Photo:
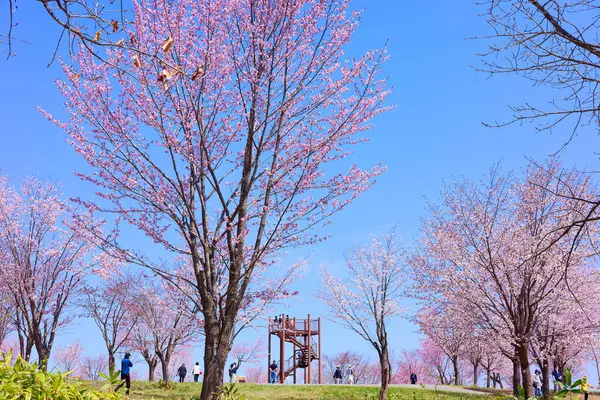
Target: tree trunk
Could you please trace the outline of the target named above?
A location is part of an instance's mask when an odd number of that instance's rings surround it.
[[[452,358],[453,367],[454,371],[454,384],[456,385],[460,385],[460,383],[459,360],[457,355],[453,355]]]
[[[513,394],[517,399],[519,396],[519,386],[521,386],[521,370],[519,361],[516,358],[512,360],[513,364]]]
[[[156,370],[156,365],[158,364],[155,359],[153,362],[149,363],[148,364],[148,381],[153,382],[154,382],[154,373]]]
[[[114,354],[111,350],[108,350],[108,358],[109,376],[111,376],[115,371],[115,364],[116,362]]]
[[[550,399],[550,393],[549,364],[548,359],[544,359],[541,364],[541,368],[543,387],[542,386],[543,395],[546,400]]]
[[[519,343],[516,348],[518,355],[521,369],[522,385],[524,391],[524,395],[525,399],[528,399],[534,395],[533,389],[530,369],[529,368],[529,356],[528,345],[525,343]]]
[[[473,363],[473,386],[476,387],[478,386],[478,377],[479,373],[478,372],[479,363],[478,362],[474,362],[476,363]]]
[[[214,398],[213,394],[219,391],[223,384],[223,373],[225,369],[227,354],[227,348],[218,348],[216,340],[210,340],[207,336],[205,344],[204,367],[205,372],[200,399],[203,400],[210,400]]]
[[[391,371],[389,359],[389,353],[386,345],[382,350],[380,354],[381,383],[381,385],[378,400],[387,400],[387,398],[389,387]]]
[[[168,383],[169,381],[169,369],[170,357],[166,357],[161,355],[162,356],[158,356],[161,365],[162,379],[164,383]]]
[[[491,381],[490,370],[488,369],[486,369],[486,387],[489,388],[490,388]]]

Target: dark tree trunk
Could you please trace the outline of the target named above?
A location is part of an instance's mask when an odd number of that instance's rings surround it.
[[[204,367],[205,372],[200,399],[203,400],[210,400],[214,397],[213,394],[219,391],[223,384],[223,373],[224,373],[227,356],[227,346],[217,346],[216,336],[213,341],[211,337],[207,336],[205,344]]]
[[[387,400],[388,393],[390,381],[391,371],[389,359],[389,354],[387,346],[384,346],[380,354],[381,381],[381,383],[378,400]]]
[[[549,398],[550,400],[550,393],[551,393],[550,389],[549,368],[549,364],[547,359],[543,359],[541,364],[541,368],[543,387],[542,387],[544,399],[548,400]]]
[[[518,354],[521,370],[522,388],[523,386],[525,400],[533,397],[533,389],[530,369],[529,368],[529,351],[527,343],[519,343],[516,350]]]
[[[154,382],[155,378],[155,371],[157,366],[157,362],[155,360],[153,363],[149,363],[148,366],[148,379],[150,382]]]
[[[491,377],[490,370],[488,369],[486,369],[486,387],[489,388],[490,388],[491,381]]]
[[[171,355],[167,356],[158,355],[158,356],[161,366],[162,379],[164,383],[168,383],[169,381],[169,370],[170,356]]]
[[[459,360],[457,355],[453,355],[455,356],[452,356],[452,360],[454,373],[454,384],[456,385],[460,385],[460,371]]]
[[[512,360],[513,366],[513,379],[512,377],[513,385],[513,394],[517,399],[519,396],[519,386],[521,386],[521,370],[519,361],[516,358]]]
[[[478,368],[479,368],[479,364],[480,363],[476,362],[474,363],[473,364],[473,386],[476,387],[478,386],[478,377],[479,373]]]

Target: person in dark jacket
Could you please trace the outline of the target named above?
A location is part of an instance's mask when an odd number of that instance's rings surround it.
[[[554,386],[554,391],[557,392],[560,390],[563,379],[562,373],[560,371],[558,367],[559,366],[554,366],[554,369],[552,373],[553,380]]]
[[[178,371],[179,381],[181,383],[183,383],[187,374],[187,370],[184,363],[179,367]]]
[[[343,376],[342,375],[342,371],[341,366],[337,366],[335,371],[334,374],[334,380],[335,384],[341,384]]]
[[[273,360],[269,368],[270,372],[270,380],[269,380],[271,384],[275,384],[277,380],[278,366],[276,360]]]
[[[410,376],[410,383],[412,384],[416,384],[417,382],[417,375],[415,373],[411,373]]]
[[[126,394],[130,394],[131,381],[130,377],[131,367],[133,367],[133,364],[130,359],[131,355],[130,353],[126,353],[121,363],[121,379],[124,381],[114,390],[116,391],[120,390],[125,384],[126,388]]]

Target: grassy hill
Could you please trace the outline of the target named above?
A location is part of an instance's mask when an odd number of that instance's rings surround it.
[[[378,387],[317,385],[269,385],[241,384],[236,387],[249,400],[267,399],[272,400],[325,400],[330,399],[343,400],[369,400],[377,398]],[[132,382],[132,392],[130,396],[124,396],[125,399],[136,400],[189,400],[198,398],[201,388],[201,384],[189,383],[175,384],[174,389],[159,389],[155,383],[145,382]],[[487,395],[468,393],[439,391],[424,389],[419,386],[408,388],[390,388],[390,400],[497,400],[501,398],[491,395]]]

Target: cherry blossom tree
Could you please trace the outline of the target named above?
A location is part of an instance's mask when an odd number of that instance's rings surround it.
[[[257,341],[253,343],[243,342],[235,343],[230,351],[230,355],[236,363],[239,369],[243,363],[249,363],[254,364],[260,361],[266,355],[264,351],[266,347],[262,338]]]
[[[146,280],[138,290],[136,300],[139,316],[137,329],[144,329],[149,335],[145,339],[149,341],[153,353],[159,360],[161,367],[161,374],[163,381],[168,382],[170,375],[170,365],[177,350],[184,346],[188,346],[196,340],[201,331],[202,324],[196,315],[197,311],[190,307],[190,301],[180,292],[173,290],[165,282],[161,283]],[[148,356],[143,355],[147,362],[153,359],[148,352]],[[143,349],[148,351],[151,349]]]
[[[100,330],[105,343],[108,354],[109,373],[115,372],[115,356],[129,339],[138,319],[137,307],[130,303],[137,301],[133,295],[139,285],[139,277],[129,273],[113,275],[96,287],[88,287],[83,290],[83,297],[82,304],[88,317],[92,318]]]
[[[246,369],[246,377],[248,382],[258,384],[264,384],[268,383],[267,374],[265,371],[264,367],[256,366],[252,366],[247,368]]]
[[[570,294],[569,280],[581,266],[591,261],[590,256],[594,254],[591,242],[582,239],[573,247],[573,233],[560,229],[579,217],[585,210],[584,206],[551,194],[565,184],[576,193],[584,195],[591,189],[588,179],[575,171],[561,173],[558,180],[560,165],[552,160],[543,169],[533,164],[529,166],[520,180],[509,174],[501,174],[498,168],[493,168],[488,179],[479,185],[465,181],[444,188],[440,207],[431,206],[431,217],[424,222],[421,249],[414,258],[416,291],[420,293],[422,302],[430,307],[450,307],[476,323],[481,328],[512,345],[515,363],[519,361],[526,398],[532,394],[531,376],[529,368],[531,343],[536,334],[535,328],[549,313],[553,302],[558,296]],[[590,238],[596,234],[590,231]],[[519,386],[515,380],[513,386]]]
[[[401,302],[406,281],[406,253],[400,242],[399,234],[396,227],[392,227],[386,234],[373,238],[372,243],[362,247],[354,246],[347,257],[347,273],[331,273],[327,268],[323,269],[322,279],[323,283],[319,296],[328,306],[331,311],[331,320],[353,331],[369,343],[377,352],[381,370],[381,386],[379,396],[380,400],[386,399],[391,376],[390,351],[387,330],[388,325],[391,319],[403,313]],[[344,280],[339,276],[348,276]]]
[[[59,370],[64,372],[76,370],[79,365],[81,356],[83,353],[83,348],[82,344],[78,341],[74,341],[74,342],[66,346],[57,349],[54,359],[57,366]]]
[[[86,356],[82,358],[79,375],[82,379],[89,380],[100,380],[100,372],[107,372],[108,368],[106,357],[102,355],[97,356]]]
[[[449,309],[438,306],[434,308],[422,308],[416,316],[416,320],[422,331],[435,345],[442,350],[452,363],[454,385],[462,385],[462,378],[460,364],[460,358],[464,353],[464,349],[467,342],[471,337],[472,324],[465,323],[465,317],[457,310]]]
[[[421,342],[420,350],[422,361],[428,369],[430,374],[435,378],[436,383],[442,384],[442,385],[451,383],[450,379],[452,375],[451,368],[451,361],[450,359],[440,346],[438,346],[431,338],[427,338]]]
[[[3,255],[3,267],[0,271],[0,277],[7,287],[10,300],[15,308],[16,320],[22,347],[25,340],[29,341],[28,348],[33,343],[43,369],[47,366],[57,330],[69,323],[73,317],[71,310],[73,299],[91,262],[88,258],[91,247],[84,234],[76,228],[65,227],[63,222],[69,222],[65,212],[65,205],[58,194],[56,185],[31,178],[23,181],[19,192],[10,186],[6,177],[0,177],[0,251]]]
[[[95,202],[83,202],[93,213],[112,216],[108,224],[126,223],[135,226],[166,251],[187,258],[193,275],[192,285],[205,323],[204,369],[206,373],[201,398],[205,400],[222,385],[224,367],[231,344],[236,318],[257,272],[269,269],[283,249],[316,243],[326,236],[311,235],[311,228],[329,223],[330,217],[370,187],[383,168],[379,166],[364,170],[340,161],[346,159],[371,126],[373,117],[387,109],[383,103],[389,92],[378,74],[386,56],[383,50],[370,51],[355,59],[345,60],[343,48],[350,40],[360,15],[349,10],[349,0],[285,0],[280,2],[196,1],[143,0],[133,4],[132,21],[120,46],[107,50],[104,63],[85,50],[74,56],[74,65],[64,66],[68,81],[59,83],[71,119],[66,122],[55,121],[66,130],[76,151],[90,164],[92,174],[77,174],[99,187],[102,199]],[[98,244],[124,261],[143,265],[164,276],[163,265],[124,243],[117,228],[105,235],[95,230]]]
[[[400,351],[400,356],[396,366],[393,378],[393,383],[402,384],[406,384],[410,383],[410,377],[412,373],[416,374],[419,380],[419,383],[428,384],[435,384],[440,382],[433,379],[435,375],[432,372],[429,366],[424,361],[422,349],[416,349],[408,350],[404,349]]]
[[[340,366],[344,375],[346,375],[348,368],[352,367],[354,371],[354,384],[377,384],[380,380],[380,372],[378,371],[375,375],[374,381],[370,380],[372,362],[362,354],[351,350],[347,350],[331,356],[329,355],[324,355],[325,381],[330,383],[334,383],[334,379],[333,377],[337,366]]]
[[[155,379],[155,372],[159,362],[158,358],[154,352],[153,339],[151,332],[147,329],[142,320],[138,322],[138,327],[134,330],[130,336],[130,339],[127,343],[127,347],[133,352],[137,352],[142,355],[148,366],[148,381],[153,382]]]

